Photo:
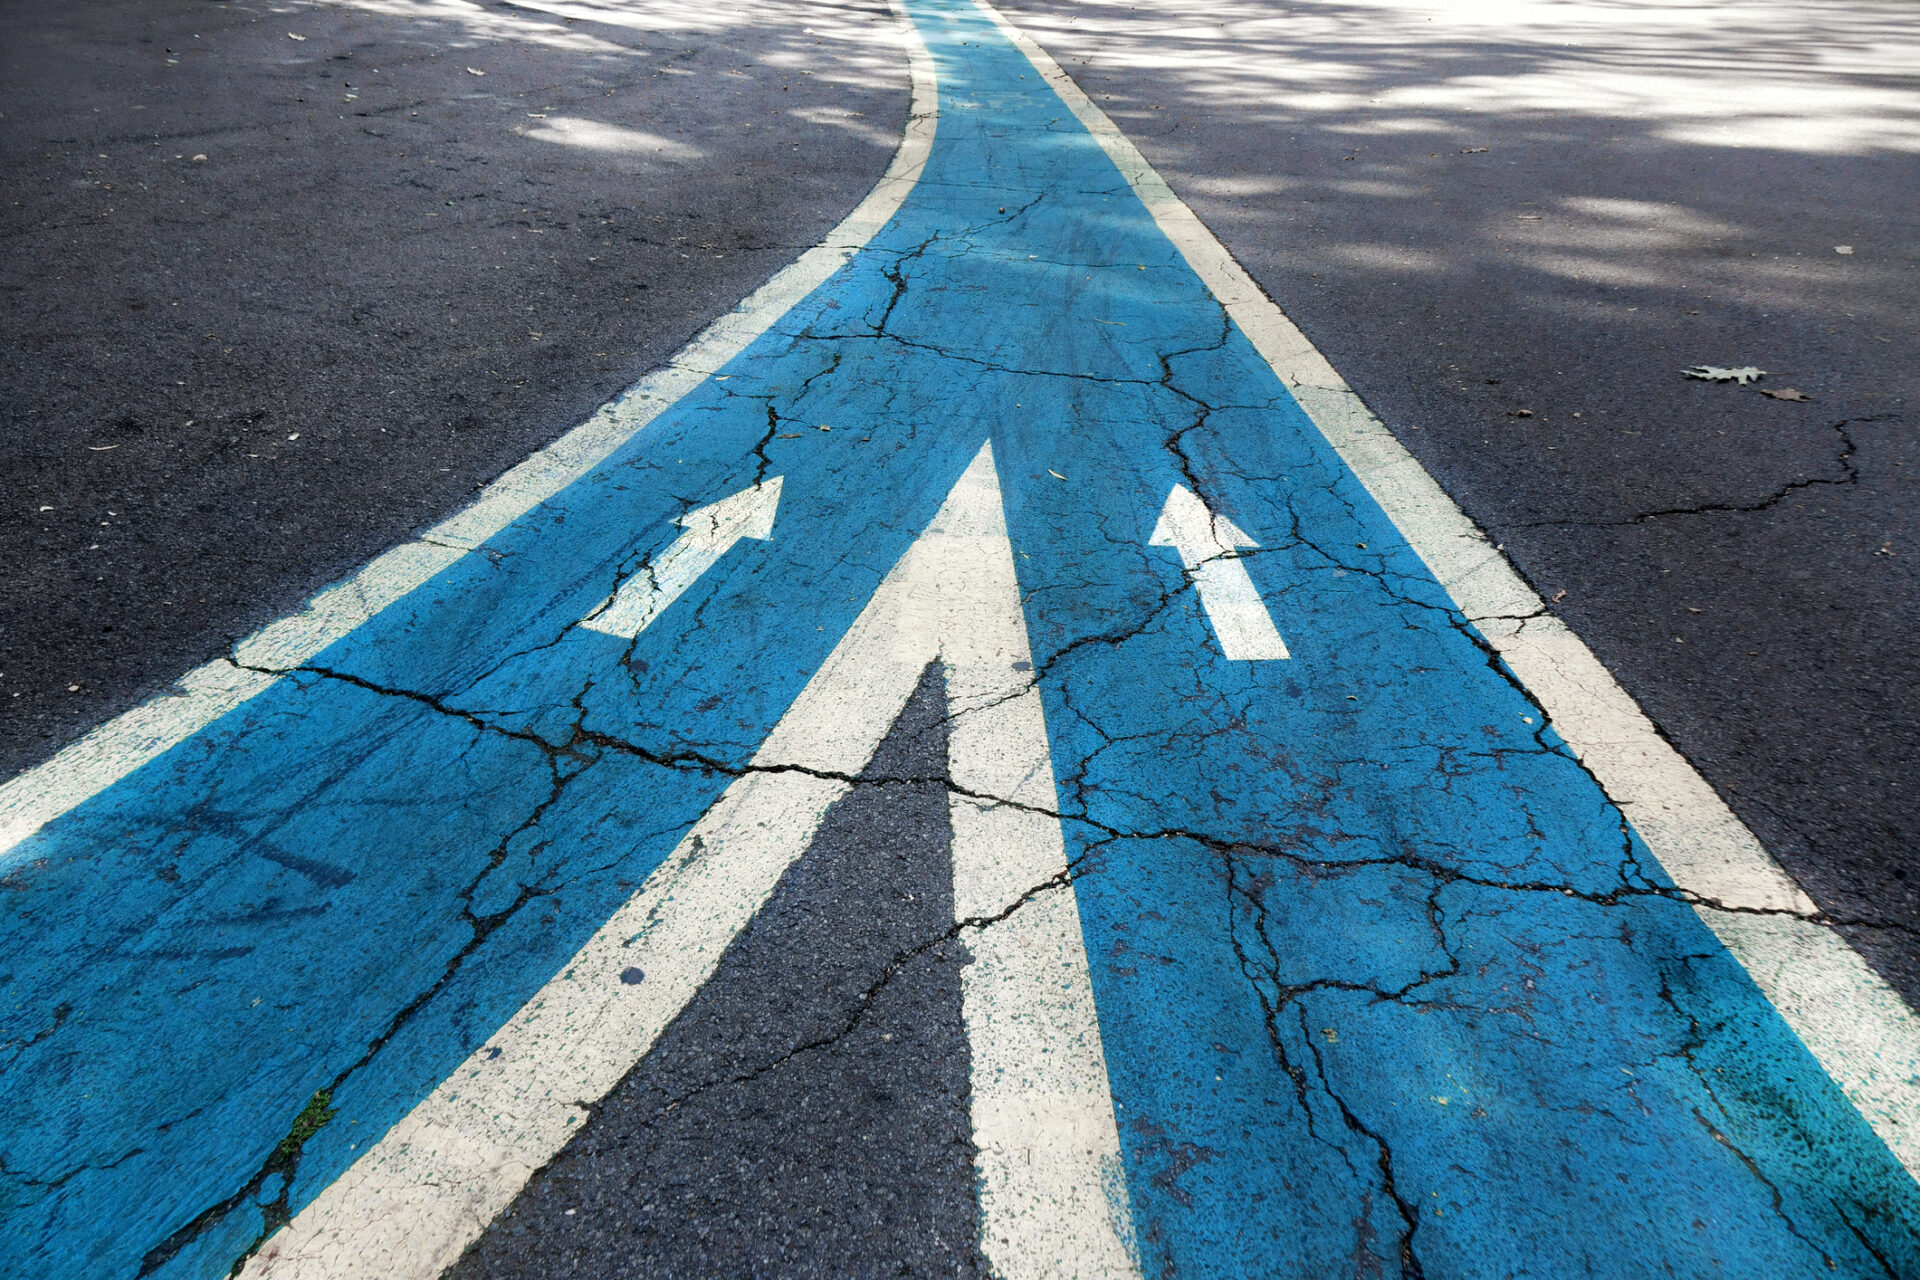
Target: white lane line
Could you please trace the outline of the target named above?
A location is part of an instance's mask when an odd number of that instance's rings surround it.
[[[171,691],[106,723],[37,766],[0,785],[0,873],[18,858],[14,850],[41,827],[119,781],[275,683],[279,674],[297,667],[436,575],[604,460],[642,428],[730,361],[856,254],[893,217],[921,176],[935,133],[938,95],[934,63],[898,0],[891,0],[909,62],[912,96],[906,128],[889,168],[870,193],[827,237],[702,331],[667,363],[575,428],[512,468],[487,487],[475,502],[411,542],[382,553],[351,577],[317,594],[300,612],[272,622],[237,645],[231,659],[219,658],[187,673]]]
[[[584,628],[633,640],[743,537],[764,540],[772,535],[783,478],[777,476],[707,506],[698,508],[674,519],[686,532],[622,585],[618,591],[581,621]]]
[[[711,974],[728,942],[754,916],[789,863],[803,851],[822,815],[847,785],[798,773],[753,773],[736,782],[636,895],[506,1025],[247,1261],[241,1276],[428,1280],[441,1274],[511,1201],[535,1171],[557,1154],[595,1103],[608,1093]]]
[[[1148,544],[1176,548],[1194,586],[1226,658],[1230,660],[1273,660],[1291,657],[1237,550],[1260,545],[1225,516],[1210,512],[1200,498],[1178,484],[1171,490]]]
[[[440,1274],[569,1138],[592,1104],[605,1096],[711,975],[726,946],[764,903],[788,865],[804,851],[825,812],[867,762],[933,659],[936,643],[917,596],[911,552],[887,579],[757,752],[753,770],[734,782],[634,895],[514,1017],[248,1261],[244,1277],[429,1278]]]
[[[937,591],[941,651],[947,676],[950,723],[949,764],[956,920],[995,920],[966,933],[974,961],[962,970],[963,1014],[971,1051],[971,1107],[981,1208],[981,1247],[999,1280],[1139,1277],[1117,1128],[1075,894],[1070,883],[1041,698],[1036,684],[999,485],[989,446],[984,447],[954,490],[936,526],[940,540],[926,570]]]
[[[954,719],[950,769],[960,785],[1052,811],[1054,783],[991,452],[985,446],[920,539],[910,548],[756,754],[753,771],[736,780],[638,891],[512,1019],[246,1262],[248,1280],[429,1280],[447,1268],[569,1138],[713,973],[726,947],[757,912],[897,718],[930,661],[946,654]],[[1136,1277],[1119,1147],[1081,934],[1057,819],[987,802],[954,801],[956,919],[998,915],[1050,884],[1004,920],[976,929],[962,999],[973,1055],[973,1107],[983,1204],[982,1240],[1000,1276]]]
[[[1805,918],[1818,910],[1690,764],[1665,740],[1598,659],[1522,580],[1512,566],[1389,431],[1128,140],[1039,46],[983,0],[973,2],[1020,49],[1123,174],[1151,215],[1444,588],[1547,713],[1555,729],[1616,801],[1676,885],[1699,898],[1694,909],[1732,953],[1908,1172],[1920,1179],[1920,1019],[1833,929]]]

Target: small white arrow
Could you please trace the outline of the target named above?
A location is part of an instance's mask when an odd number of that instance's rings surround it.
[[[1176,484],[1169,496],[1150,539],[1150,545],[1175,547],[1196,588],[1226,658],[1233,660],[1288,659],[1289,653],[1236,550],[1260,545],[1225,517],[1211,513],[1195,494]]]
[[[673,521],[687,531],[625,582],[609,600],[596,607],[580,624],[590,629],[632,640],[722,557],[742,537],[765,539],[771,535],[783,479],[777,476],[709,505],[690,511]]]

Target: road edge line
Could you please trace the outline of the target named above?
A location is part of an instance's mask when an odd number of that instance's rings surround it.
[[[231,652],[186,672],[169,690],[99,725],[49,758],[0,784],[0,874],[16,862],[15,851],[42,827],[115,784],[255,696],[453,564],[598,464],[749,346],[857,254],[889,222],[918,182],[930,153],[937,123],[938,85],[931,53],[899,0],[889,0],[909,63],[910,101],[901,140],[887,170],[860,203],[827,236],[706,327],[662,366],[598,409],[588,419],[502,473],[468,505],[409,542],[388,548],[351,575],[319,591],[297,612],[270,622],[233,646]]]
[[[971,1],[1031,63],[1118,169],[1147,211],[1451,598],[1494,650],[1693,905],[1695,912],[1736,959],[1900,1163],[1920,1182],[1920,1017],[1833,927],[1818,921],[1819,909],[1697,771],[1660,732],[1599,659],[1523,580],[1496,544],[1465,514],[1109,118],[1040,45],[985,0]]]

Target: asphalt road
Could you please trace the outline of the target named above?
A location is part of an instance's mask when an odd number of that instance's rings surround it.
[[[1632,8],[1509,7],[1489,19],[1398,4],[1237,3],[1197,23],[1172,4],[1053,5],[1031,0],[1006,8],[1076,77],[1454,498],[1476,519],[1884,976],[1920,1006],[1915,583],[1916,212],[1920,25],[1896,6],[1728,4],[1708,23]],[[738,12],[602,4],[442,5],[416,16],[383,4],[11,6],[0,18],[0,156],[11,179],[0,278],[0,400],[9,502],[0,521],[0,769],[27,768],[429,522],[642,375],[826,231],[866,193],[891,157],[906,111],[906,66],[883,10],[782,2]],[[961,945],[954,940],[943,689],[930,672],[886,744],[692,1002],[451,1275],[978,1274]],[[1153,1132],[1160,1193],[1220,1153]],[[1750,387],[1683,378],[1697,363],[1769,369]],[[1257,877],[1224,908],[1270,924]]]
[[[1734,3],[1710,7],[1286,3],[1239,0],[1205,12],[1166,2],[1075,5],[1016,0],[1008,8],[1099,103],[1448,492],[1482,526],[1861,951],[1915,1005],[1920,998],[1920,542],[1920,209],[1910,195],[1920,188],[1920,24],[1903,4]],[[1745,387],[1686,379],[1680,370],[1703,364],[1779,371]],[[1805,403],[1760,394],[1792,387]]]
[[[416,16],[393,6],[25,2],[0,12],[0,160],[9,194],[0,216],[0,461],[8,496],[0,528],[0,770],[10,775],[137,702],[399,540],[467,502],[475,489],[582,419],[814,242],[864,196],[890,160],[905,113],[907,77],[891,16],[832,4],[772,4],[724,17],[698,6],[443,5]]]
[[[961,1025],[960,972],[969,957],[954,928],[947,788],[947,709],[936,667],[926,677],[854,790],[831,810],[809,848],[659,1044],[597,1108],[581,1134],[537,1176],[449,1274],[450,1280],[550,1277],[813,1276],[975,1276],[987,1274],[977,1253],[966,1039]]]
[[[1920,1000],[1920,887],[1915,557],[1916,211],[1911,18],[1894,5],[1799,6],[1755,2],[1662,28],[1527,7],[1495,22],[1401,6],[1237,4],[1198,26],[1171,5],[1014,7],[1459,502],[1486,528],[1774,853],[1909,1000]],[[327,4],[271,16],[234,6],[17,5],[6,11],[4,280],[0,280],[0,409],[12,499],[0,524],[0,663],[0,770],[30,765],[426,523],[639,376],[830,226],[883,169],[905,109],[904,69],[882,14],[833,6],[769,4],[723,21],[691,9],[451,8],[426,19]],[[1682,378],[1697,363],[1779,370],[1748,387]]]

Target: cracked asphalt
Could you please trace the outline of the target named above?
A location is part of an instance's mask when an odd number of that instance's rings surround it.
[[[13,5],[0,18],[0,161],[10,178],[0,221],[0,406],[10,498],[0,526],[0,678],[0,768],[9,776],[170,685],[180,674],[471,499],[473,492],[665,360],[693,334],[817,240],[865,195],[890,159],[906,111],[906,69],[885,13],[801,0],[722,17],[686,4],[568,10],[461,4],[414,12],[374,3]]]
[[[984,1274],[977,1250],[966,1041],[960,1018],[959,968],[969,959],[953,925],[943,683],[933,667],[853,791],[827,815],[809,848],[668,1033],[449,1273],[451,1280],[547,1276],[832,1275],[975,1276]]]
[[[767,274],[863,195],[894,141],[835,110],[906,113],[899,53],[866,10],[763,9],[754,22],[597,8],[218,10],[256,76],[340,80],[340,107],[377,98],[358,71],[377,31],[451,81],[441,126],[543,177],[540,143],[628,202],[589,221],[491,224],[504,293],[559,279],[523,241],[667,217],[686,192],[656,175],[740,167],[699,197],[766,218],[764,254],[745,264],[636,228],[667,310],[584,291],[567,311],[632,328],[631,362],[577,378],[571,346],[504,428],[393,456],[275,452],[281,496],[337,542],[232,572],[184,538],[129,539],[114,554],[237,584],[154,647],[125,648],[88,713],[22,707],[44,750],[193,662],[224,651],[246,697],[143,767],[31,831],[0,866],[3,1013],[0,1259],[21,1272],[128,1276],[381,1275],[1006,1274],[1004,1225],[1037,1214],[1069,1258],[1091,1230],[1124,1238],[1129,1275],[1920,1275],[1920,1205],[1905,1128],[1831,1048],[1872,1009],[1841,979],[1808,1011],[1768,985],[1842,930],[1898,985],[1911,914],[1900,900],[1897,776],[1862,773],[1873,813],[1807,818],[1849,835],[1842,857],[1775,848],[1817,901],[1701,870],[1567,743],[1525,668],[1530,633],[1686,607],[1672,651],[1601,630],[1594,646],[1770,846],[1765,807],[1746,808],[1725,706],[1729,636],[1801,635],[1753,603],[1852,544],[1811,536],[1806,504],[1856,502],[1898,519],[1898,400],[1793,373],[1812,405],[1672,377],[1629,384],[1634,360],[1697,363],[1607,299],[1608,330],[1579,310],[1701,226],[1587,190],[1526,206],[1512,221],[1593,220],[1549,245],[1483,247],[1478,290],[1448,292],[1394,228],[1462,224],[1484,177],[1410,196],[1377,153],[1418,131],[1354,132],[1363,103],[1249,99],[1202,131],[1179,111],[1222,110],[1213,89],[1337,47],[1344,7],[1227,13],[1183,52],[1153,9],[1020,12],[1541,590],[1546,607],[1466,614],[1068,110],[1001,30],[960,0],[911,0],[942,95],[926,169],[861,252],[637,433],[324,650],[290,656],[225,640],[420,523],[383,497],[374,521],[345,500],[380,478],[425,510],[553,436]],[[869,616],[934,532],[1008,564],[1017,653],[942,620],[939,663],[898,680],[908,627]],[[1293,653],[1286,661],[1231,661],[1188,555],[1155,533],[1179,489],[1257,544],[1228,551]],[[779,479],[772,536],[742,539],[635,636],[581,627],[621,588],[659,586],[680,516]],[[1048,1021],[1062,990],[1087,992],[1099,1126],[1036,1105],[1025,1148],[977,1137],[996,1089],[1087,1061],[1088,1037]],[[484,340],[365,345],[322,326],[300,385],[324,389],[352,346],[469,386],[525,322],[511,309]],[[1906,606],[1861,573],[1909,573],[1895,542],[1840,590],[1850,635],[1883,646]],[[1719,583],[1718,543],[1633,541],[1681,520],[1733,520],[1786,558],[1743,555],[1745,595]],[[1025,834],[989,848],[1016,888],[985,915],[958,850],[981,813]],[[76,629],[35,605],[0,685],[57,657]],[[1789,798],[1820,743],[1782,694],[1793,749],[1749,765]],[[1056,967],[1005,1006],[982,1004],[1012,939]],[[1037,765],[979,728],[1023,699],[1045,712]],[[1007,1164],[1067,1179],[1054,1151],[1088,1154],[1097,1176],[1017,1204]],[[555,111],[465,87],[539,72],[581,99]],[[1905,668],[1822,650],[1819,680],[1852,689]],[[1653,457],[1573,417],[1673,422]],[[364,225],[367,270],[413,307],[416,280]],[[1855,234],[1864,293],[1882,315],[1901,279]],[[1032,1029],[1035,1056],[1010,1065],[983,1051],[1000,1019]],[[950,607],[954,561],[931,561],[914,613]],[[1569,344],[1589,352],[1586,378],[1529,382]],[[34,473],[103,501],[116,493],[51,460]],[[1565,165],[1533,106],[1530,173]],[[1312,147],[1357,139],[1331,177],[1311,178]],[[1592,408],[1582,391],[1609,377],[1646,399]],[[947,701],[960,672],[991,669],[990,696]],[[766,180],[817,144],[807,190]],[[989,476],[992,514],[941,524]],[[1361,67],[1397,26],[1347,30]],[[28,390],[75,364],[13,360]],[[1492,144],[1455,146],[1447,174],[1492,161]],[[381,398],[418,407],[432,396],[384,374]],[[1300,204],[1318,206],[1320,240],[1292,236]],[[1069,905],[1071,946],[1034,932]],[[78,441],[88,393],[71,390],[65,438]],[[452,1236],[428,1214],[434,1196],[458,1199]],[[52,600],[68,567],[13,589]],[[197,533],[221,547],[252,528],[240,520]],[[185,427],[141,447],[186,449]]]
[[[1505,547],[1517,566],[1891,984],[1920,1004],[1919,729],[1920,648],[1915,648],[1920,460],[1913,427],[1920,398],[1920,330],[1914,325],[1916,142],[1887,123],[1911,108],[1916,24],[1902,5],[1721,4],[1701,23],[1644,5],[1444,11],[1412,4],[1238,2],[1210,9],[1205,24],[1177,4],[1065,5],[1019,0],[1008,8],[1084,87],[1467,512]],[[1778,370],[1748,387],[1687,380],[1680,370],[1702,364]],[[1811,398],[1802,404],[1761,394],[1790,386]]]

